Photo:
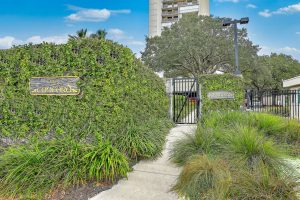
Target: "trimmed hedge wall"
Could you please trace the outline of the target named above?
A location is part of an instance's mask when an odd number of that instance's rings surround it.
[[[57,135],[68,134],[76,138],[84,138],[93,139],[95,134],[101,134],[104,139],[116,140],[117,135],[125,133],[128,123],[141,124],[146,123],[150,118],[163,119],[168,118],[168,102],[163,81],[151,71],[143,66],[134,56],[130,49],[109,40],[88,39],[70,40],[67,44],[57,45],[45,43],[38,45],[30,45],[18,46],[11,49],[0,51],[0,137],[19,138],[29,138],[29,136],[46,136],[51,138]],[[79,96],[30,96],[29,91],[29,78],[36,76],[76,76],[80,77],[79,85],[81,92]]]
[[[244,99],[244,84],[242,79],[236,76],[230,74],[226,74],[220,75],[212,74],[214,75],[204,75],[199,77],[199,82],[201,86],[202,104],[202,114],[206,114],[213,111],[234,110],[239,110],[241,105],[243,105]],[[208,98],[208,92],[219,91],[221,90],[234,92],[235,99],[231,100],[226,99],[224,100],[212,100]]]

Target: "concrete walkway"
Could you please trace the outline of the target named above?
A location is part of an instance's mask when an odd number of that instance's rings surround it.
[[[133,167],[133,171],[128,174],[128,179],[124,179],[119,181],[112,189],[105,191],[94,197],[90,200],[178,200],[177,195],[169,191],[175,182],[181,170],[169,161],[170,150],[174,142],[175,141],[185,136],[185,134],[189,134],[194,132],[197,126],[193,125],[179,125],[172,129],[167,137],[167,142],[161,156],[156,160],[150,160],[142,161],[137,164]]]

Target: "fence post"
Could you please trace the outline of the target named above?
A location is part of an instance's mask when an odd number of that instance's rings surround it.
[[[167,96],[168,94],[169,102],[169,115],[170,119],[173,119],[173,89],[174,85],[173,84],[173,79],[171,78],[169,78],[165,80],[166,90]]]

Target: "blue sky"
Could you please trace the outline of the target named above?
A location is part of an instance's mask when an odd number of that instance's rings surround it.
[[[87,28],[91,33],[100,28],[108,31],[108,37],[126,45],[138,54],[145,46],[145,36],[148,32],[148,0],[57,0],[46,1],[28,0],[1,0],[0,17],[0,48],[8,48],[15,44],[21,44],[29,42],[36,43],[43,41],[62,43],[66,42],[68,34],[73,34],[78,30],[82,28]],[[238,18],[246,16],[250,17],[250,22],[247,26],[250,39],[261,47],[261,54],[268,54],[272,52],[291,54],[296,59],[300,60],[300,1],[294,0],[211,0],[211,14],[215,16]]]

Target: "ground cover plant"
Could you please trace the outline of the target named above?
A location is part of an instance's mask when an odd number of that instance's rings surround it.
[[[297,194],[299,187],[299,182],[300,176],[287,160],[291,158],[300,159],[299,149],[300,147],[300,134],[299,123],[295,121],[290,121],[281,117],[263,113],[250,113],[235,111],[228,112],[212,112],[204,116],[199,123],[196,133],[176,142],[171,153],[171,160],[179,166],[183,166],[183,170],[176,183],[173,188],[179,195],[189,199],[231,199],[242,200],[246,199],[253,200],[259,199],[270,200],[294,200],[298,199]],[[201,186],[201,190],[197,187]]]
[[[145,158],[151,158],[159,155],[163,147],[168,129],[172,126],[168,118],[168,102],[163,81],[150,70],[145,67],[135,57],[129,49],[112,41],[101,38],[71,38],[67,44],[57,45],[45,43],[37,45],[28,44],[0,51],[0,195],[7,199],[11,197],[22,199],[41,199],[46,195],[54,190],[80,184],[84,184],[90,181],[112,181],[125,176],[130,169],[129,164],[134,160]],[[76,96],[32,96],[29,92],[29,78],[34,77],[45,77],[59,76],[79,76],[78,86],[81,92]]]

